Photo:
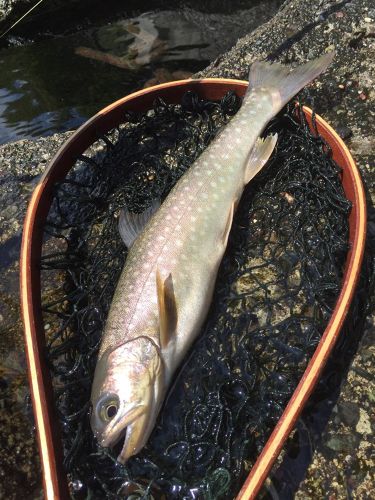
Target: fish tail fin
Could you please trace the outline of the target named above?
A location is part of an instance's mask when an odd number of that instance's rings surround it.
[[[252,64],[249,75],[249,93],[258,91],[263,92],[269,91],[272,96],[273,109],[274,115],[297,93],[306,85],[322,73],[329,66],[333,59],[334,55],[334,50],[291,70],[289,67],[283,66],[277,63],[270,63],[257,61]]]

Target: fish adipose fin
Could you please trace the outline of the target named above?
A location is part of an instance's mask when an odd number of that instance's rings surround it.
[[[171,273],[164,281],[161,276],[159,270],[156,270],[156,284],[159,315],[160,337],[160,344],[162,349],[164,349],[168,346],[169,342],[175,338],[178,317],[177,312],[177,308],[172,277]]]
[[[143,212],[139,214],[133,213],[123,208],[120,213],[118,227],[120,235],[127,248],[130,248],[136,239],[143,230],[149,220],[152,216],[158,209],[160,206],[160,202],[157,200],[155,200],[150,207],[149,207]]]
[[[297,93],[305,86],[322,73],[329,65],[332,61],[334,56],[334,51],[323,54],[318,58],[308,62],[291,70],[287,67],[281,65],[277,63],[269,64],[271,63],[257,61],[252,64],[249,75],[249,93],[258,91],[263,92],[270,91],[272,95],[273,113],[275,114]]]
[[[270,157],[277,143],[278,135],[274,134],[275,135],[270,135],[263,139],[259,137],[253,147],[249,155],[247,162],[245,173],[245,177],[244,181],[246,185],[263,167]]]

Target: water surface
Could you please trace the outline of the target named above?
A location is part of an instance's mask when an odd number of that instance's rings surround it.
[[[153,79],[149,84],[156,83],[159,79],[170,80],[186,77],[203,68],[219,53],[220,48],[215,45],[210,30],[204,29],[183,12],[175,11],[147,12],[139,16],[72,34],[23,45],[17,45],[0,51],[0,143],[46,135],[75,128],[101,108],[127,94],[144,86],[148,80]]]

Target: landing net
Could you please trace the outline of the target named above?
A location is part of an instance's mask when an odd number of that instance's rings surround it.
[[[57,187],[45,231],[44,255],[42,260],[43,304],[49,360],[63,436],[65,466],[73,495],[82,498],[202,498],[207,499],[232,498],[236,494],[291,397],[326,327],[339,293],[348,246],[348,218],[351,203],[346,199],[340,180],[340,168],[332,161],[330,149],[316,131],[310,132],[301,111],[289,104],[268,126],[265,135],[276,132],[280,135],[277,148],[266,168],[247,186],[235,216],[227,250],[219,271],[213,302],[202,332],[182,366],[146,447],[124,467],[116,462],[117,450],[101,449],[94,440],[89,421],[89,398],[100,340],[113,293],[127,254],[117,229],[119,211],[123,206],[140,213],[156,199],[164,199],[173,186],[240,106],[240,99],[231,91],[219,102],[205,101],[188,92],[180,105],[167,105],[161,100],[155,101],[153,110],[143,114],[126,113],[122,124],[92,146]]]

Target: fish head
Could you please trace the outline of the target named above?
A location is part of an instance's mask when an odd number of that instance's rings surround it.
[[[125,436],[124,444],[117,461],[125,463],[129,457],[138,453],[144,446],[153,428],[164,394],[163,371],[159,351],[152,341],[146,337],[139,337],[103,354],[97,362],[91,396],[92,409],[91,418],[91,426],[94,434],[101,446],[106,447],[113,447]]]

